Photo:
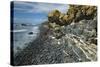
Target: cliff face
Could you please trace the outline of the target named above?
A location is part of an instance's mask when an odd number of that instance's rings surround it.
[[[85,20],[93,19],[95,15],[96,17],[97,13],[96,15],[97,7],[96,6],[92,6],[84,5],[85,6],[81,5],[77,5],[79,6],[74,5],[70,5],[68,10],[66,14],[61,13],[59,10],[55,10],[49,13],[48,18],[49,22],[55,23],[61,25],[67,25],[73,22],[79,22],[80,20],[87,19]]]
[[[97,16],[96,11],[97,13],[97,8],[94,6],[80,6],[70,5],[70,6],[67,13],[65,14],[61,13],[60,11],[56,10],[53,11],[48,14],[48,21],[45,23],[41,25],[40,30],[40,35],[35,41],[30,43],[31,44],[15,57],[15,61],[14,64],[17,65],[35,64],[47,64],[62,63],[77,62],[94,61],[98,60],[97,59]]]
[[[96,6],[92,6],[84,5],[86,6],[80,5],[70,5],[70,6],[67,13],[65,14],[64,14],[57,10],[52,11],[48,16],[48,21],[49,19],[48,25],[53,32],[52,35],[48,35],[53,39],[53,41],[57,42],[56,45],[60,45],[64,47],[65,45],[66,49],[62,48],[63,49],[62,52],[68,55],[70,55],[70,53],[72,53],[74,58],[75,59],[75,56],[78,56],[76,57],[77,61],[84,61],[88,60],[93,61],[97,60],[97,55],[96,57],[97,53],[97,8]],[[73,52],[68,52],[71,50]],[[67,61],[68,61],[68,59],[64,59]],[[71,60],[73,61],[71,62],[75,61],[76,60]]]

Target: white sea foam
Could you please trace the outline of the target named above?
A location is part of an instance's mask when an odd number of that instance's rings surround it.
[[[32,28],[32,31],[36,33],[39,32],[39,28],[36,26]]]
[[[14,30],[10,32],[24,32],[28,30],[24,29],[21,29],[23,30]]]

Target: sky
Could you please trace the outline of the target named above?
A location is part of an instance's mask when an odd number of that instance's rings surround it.
[[[47,20],[48,13],[53,10],[56,9],[57,9],[63,13],[67,13],[66,12],[68,8],[68,5],[66,4],[62,4],[48,3],[33,2],[19,1],[14,1],[14,12],[13,10],[14,14],[14,23],[26,23],[39,24]]]

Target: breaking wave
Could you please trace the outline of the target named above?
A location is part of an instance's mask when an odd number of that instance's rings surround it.
[[[10,32],[16,32],[14,33],[19,32],[23,32],[28,31],[26,29],[23,29],[19,30],[14,30]]]

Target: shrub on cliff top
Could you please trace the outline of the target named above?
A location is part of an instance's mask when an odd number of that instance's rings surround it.
[[[62,26],[63,25],[67,25],[73,22],[74,20],[74,22],[78,22],[83,19],[90,20],[88,19],[93,19],[96,14],[97,8],[96,6],[80,5],[70,5],[68,10],[66,14],[61,13],[59,10],[54,10],[48,14],[48,19],[50,23],[55,23]]]

